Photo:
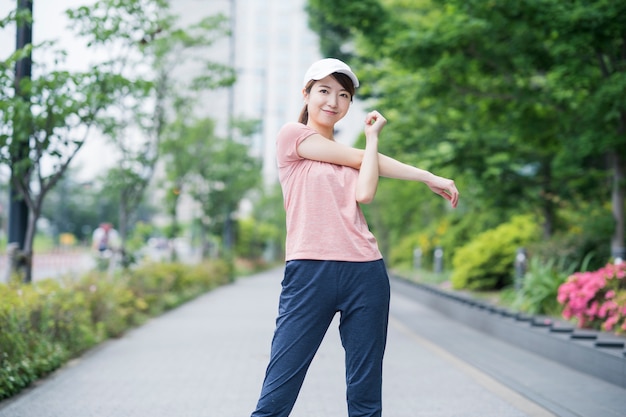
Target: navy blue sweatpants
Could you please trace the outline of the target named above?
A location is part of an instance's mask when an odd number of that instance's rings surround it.
[[[390,292],[388,275],[383,260],[368,262],[354,262],[297,260],[287,262],[280,296],[279,311],[271,349],[271,355],[257,408],[251,417],[287,417],[292,410],[310,364],[335,314],[340,311],[340,336],[345,352],[348,413],[350,417],[380,417],[382,412],[381,392],[382,388],[382,366],[387,334]]]

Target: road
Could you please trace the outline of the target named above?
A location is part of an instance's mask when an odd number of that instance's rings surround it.
[[[48,278],[57,278],[67,275],[77,275],[85,272],[91,269],[95,266],[95,257],[91,251],[84,249],[57,249],[46,253],[35,253],[33,260],[33,281],[39,281]],[[9,264],[6,254],[0,254],[0,282],[6,282]]]

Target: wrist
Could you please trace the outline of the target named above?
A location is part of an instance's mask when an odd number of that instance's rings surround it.
[[[420,181],[427,185],[430,185],[434,183],[436,179],[436,175],[428,171],[420,169],[418,169],[418,176],[417,181]]]

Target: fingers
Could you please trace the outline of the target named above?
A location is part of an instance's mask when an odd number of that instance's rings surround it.
[[[382,115],[382,114],[375,110],[368,113],[365,120],[366,125],[372,125],[377,122],[383,123],[382,124],[382,125],[386,124],[386,120]]]
[[[451,181],[449,186],[445,191],[446,195],[447,193],[447,197],[446,197],[450,202],[452,207],[455,208],[457,207],[459,197],[459,193],[454,183],[454,181]]]
[[[446,184],[439,187],[433,188],[435,192],[450,202],[452,207],[455,208],[457,207],[459,198],[459,193],[454,183],[454,181],[450,180],[446,180]]]

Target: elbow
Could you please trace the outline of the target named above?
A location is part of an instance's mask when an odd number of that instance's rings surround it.
[[[357,192],[356,197],[356,201],[361,204],[367,204],[371,203],[374,199],[375,195],[375,190],[372,192]]]

